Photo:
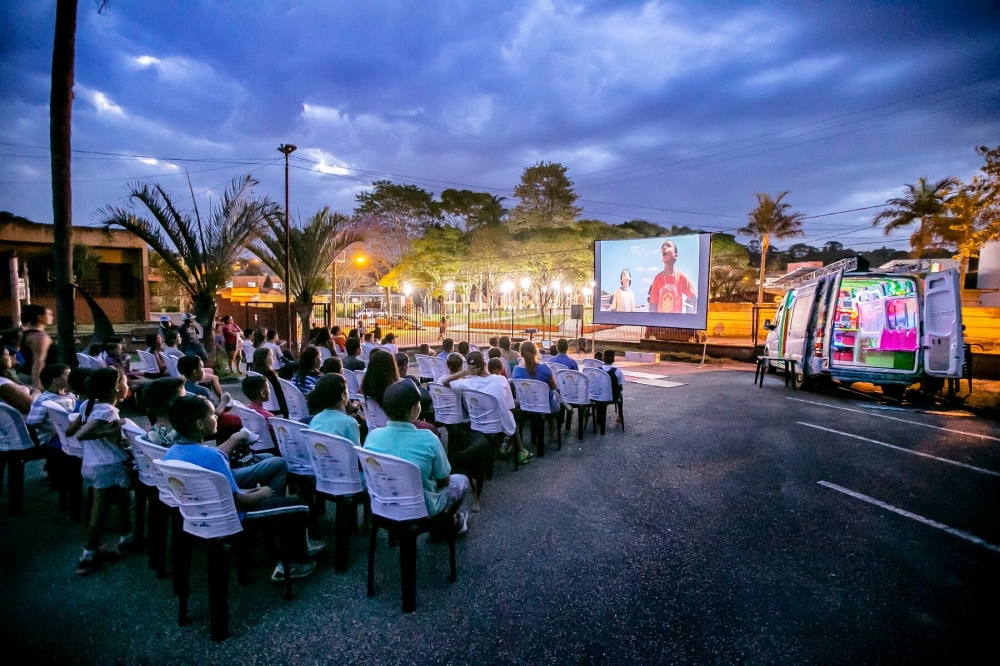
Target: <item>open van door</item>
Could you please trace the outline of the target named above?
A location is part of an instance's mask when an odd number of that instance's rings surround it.
[[[945,271],[928,274],[924,279],[923,327],[924,331],[924,371],[929,375],[937,377],[961,378],[964,359],[964,342],[962,328],[961,298],[959,288],[959,275],[957,270],[951,269]]]

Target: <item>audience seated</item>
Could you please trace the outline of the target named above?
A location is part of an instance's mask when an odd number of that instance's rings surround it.
[[[266,378],[262,376],[248,376],[242,380],[241,388],[248,402],[247,407],[255,411],[266,419],[274,418],[274,414],[264,408],[264,403],[270,399],[270,389],[269,384]]]
[[[554,346],[556,350],[549,362],[562,365],[572,370],[578,371],[579,369],[577,362],[568,356],[569,342],[564,338],[560,338]]]
[[[38,395],[38,392],[34,392],[27,386],[22,385],[16,381],[8,378],[7,372],[13,368],[13,358],[6,347],[1,347],[0,352],[0,400],[13,407],[23,414],[28,414],[32,406],[33,396]]]
[[[397,353],[398,349],[395,343],[395,336],[393,333],[389,333],[382,339],[382,347],[387,351],[393,354]]]
[[[433,412],[433,402],[429,391],[420,382],[419,378],[409,374],[409,360],[408,355],[402,352],[394,354],[400,379],[411,381],[417,388],[421,396],[421,406],[422,414],[432,417]],[[433,418],[426,418],[425,421],[433,422]]]
[[[169,422],[169,406],[176,399],[186,395],[184,378],[167,377],[154,380],[143,387],[140,393],[140,401],[150,421],[151,426],[147,434],[147,438],[151,443],[164,447],[170,447],[176,439],[176,433]]]
[[[147,347],[145,351],[154,356],[158,370],[157,374],[148,373],[144,367],[144,375],[148,378],[164,377],[167,373],[167,369],[166,362],[163,357],[164,342],[159,333],[151,333],[146,336],[146,341]]]
[[[237,480],[237,470],[231,470],[228,458],[239,439],[245,440],[245,434],[240,433],[218,447],[206,446],[203,441],[216,436],[216,416],[209,402],[198,396],[185,396],[174,401],[170,408],[170,421],[178,435],[175,444],[168,449],[164,459],[184,461],[221,474],[228,480],[241,521],[246,525],[254,521],[273,523],[280,538],[288,539],[284,547],[292,554],[288,572],[278,563],[272,575],[272,581],[281,582],[288,576],[293,579],[302,578],[311,574],[315,569],[316,563],[307,559],[322,547],[308,543],[306,533],[309,509],[296,498],[284,498],[287,464],[283,475],[258,483],[256,478],[249,487]],[[285,462],[279,458],[271,458],[276,461]]]
[[[468,514],[460,509],[469,488],[468,478],[459,474],[451,474],[451,466],[440,440],[429,433],[418,429],[414,424],[420,414],[420,396],[411,382],[399,381],[384,389],[382,406],[388,418],[387,426],[373,431],[369,434],[364,447],[374,452],[396,456],[414,464],[419,468],[423,484],[424,498],[428,514],[433,517],[443,513],[454,513],[454,529],[458,535],[467,532]]]
[[[501,368],[501,373],[504,377],[509,379],[510,375],[510,366],[503,360],[501,350],[497,347],[491,347],[487,352],[489,360],[498,360],[499,362],[497,367]]]
[[[257,349],[254,353],[250,370],[265,377],[268,381],[270,391],[279,405],[279,415],[283,416],[288,414],[288,410],[286,401],[283,390],[278,380],[279,378],[272,367],[273,352],[266,344],[263,348]]]
[[[356,337],[348,337],[345,342],[346,356],[343,360],[343,367],[351,371],[366,369],[366,364],[361,357],[361,341]]]
[[[373,333],[368,332],[364,334],[364,338],[361,346],[362,348],[362,356],[366,353],[370,354],[370,352],[376,348],[374,342],[374,338]]]
[[[457,348],[457,353],[461,355],[463,358],[467,358],[471,349],[469,343],[464,340],[458,343]]]
[[[419,354],[426,356],[433,356],[433,351],[429,344],[423,342],[419,347]]]
[[[227,412],[231,398],[228,392],[220,393],[217,405],[213,400],[211,392],[198,384],[205,379],[204,372],[204,365],[199,357],[186,355],[178,359],[177,364],[178,370],[185,379],[185,389],[188,394],[201,396],[215,404],[216,412],[218,419],[218,430],[223,439],[227,439],[231,435],[242,428],[242,422],[237,415]]]
[[[511,339],[507,336],[501,336],[498,340],[498,345],[500,349],[502,359],[507,362],[510,369],[513,370],[518,364],[521,357],[519,353],[511,348]]]
[[[76,406],[76,399],[69,391],[69,380],[70,370],[69,366],[61,364],[50,364],[43,368],[40,375],[40,379],[44,390],[32,403],[30,411],[26,419],[27,424],[35,428],[40,445],[60,448],[61,444],[53,425],[49,422],[48,411],[44,406],[45,401],[51,401],[60,405],[66,412],[73,412]]]
[[[343,363],[339,357],[331,357],[322,362],[320,371],[321,375],[332,374],[343,374]]]
[[[180,336],[176,329],[170,329],[165,333],[164,340],[164,348],[162,353],[166,356],[177,358],[184,356],[184,352],[179,348]]]
[[[441,348],[437,356],[439,358],[446,359],[454,350],[454,340],[451,338],[444,338],[442,341]]]
[[[372,352],[369,358],[369,363],[360,388],[362,393],[367,400],[373,400],[382,407],[382,401],[385,390],[391,385],[400,380],[396,359],[394,355],[382,349],[377,349]],[[417,428],[429,430],[439,437],[440,433],[435,426],[423,420],[415,419],[414,424]]]
[[[613,397],[617,402],[622,396],[622,391],[624,384],[624,376],[621,370],[614,366],[616,352],[612,349],[608,349],[603,352],[602,359],[603,363],[602,370],[608,373],[611,379]],[[622,419],[621,413],[617,415],[616,422],[620,423]]]
[[[292,380],[295,385],[304,395],[311,391],[320,376],[321,359],[318,347],[311,344],[303,350],[298,360],[299,366]],[[326,331],[325,336],[321,334],[317,337],[322,338],[329,335],[329,331]]]
[[[347,336],[344,335],[340,327],[335,325],[331,330],[331,336],[338,352],[343,355],[346,350],[346,344]]]
[[[347,403],[347,386],[345,378],[337,373],[323,376],[317,383],[307,400],[310,413],[314,415],[309,425],[310,429],[329,434],[343,437],[351,441],[356,445],[361,446],[361,433],[358,422],[344,411]]]

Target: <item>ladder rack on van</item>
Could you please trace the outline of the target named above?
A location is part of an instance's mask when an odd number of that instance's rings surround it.
[[[786,291],[824,276],[839,272],[849,272],[857,269],[857,258],[853,257],[843,259],[790,280],[781,284],[784,290]]]

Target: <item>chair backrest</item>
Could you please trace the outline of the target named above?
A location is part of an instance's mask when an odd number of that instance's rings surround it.
[[[589,380],[589,392],[591,400],[597,402],[614,402],[611,380],[607,372],[600,368],[594,368],[584,367],[583,372]]]
[[[74,437],[66,436],[66,431],[69,426],[69,420],[70,414],[60,404],[50,400],[44,402],[43,406],[47,411],[48,420],[53,426],[59,439],[63,452],[69,455],[79,458],[83,458],[83,445]]]
[[[574,405],[588,405],[590,402],[590,383],[588,377],[582,372],[566,369],[556,375],[557,384],[562,398],[566,403]]]
[[[463,401],[470,417],[472,430],[480,433],[489,434],[499,433],[503,431],[502,418],[501,406],[495,397],[486,393],[466,388],[461,391]]]
[[[77,357],[80,364],[83,368],[98,369],[105,368],[106,364],[101,360],[82,353],[77,353]]]
[[[344,368],[343,373],[346,381],[348,392],[348,398],[351,400],[361,400],[360,387],[360,381],[355,371]]]
[[[149,461],[152,477],[154,484],[159,490],[159,497],[161,502],[167,506],[177,508],[178,504],[167,487],[165,478],[161,470],[152,463],[158,460],[162,460],[168,450],[166,448],[149,442],[146,435],[137,437],[134,444],[141,452],[144,458]],[[137,470],[139,464],[137,459]],[[140,477],[142,473],[140,469]]]
[[[470,350],[470,354],[472,352],[476,352],[480,351],[480,347],[476,345],[472,344],[469,345]]]
[[[160,370],[154,354],[141,350],[137,350],[142,363],[144,372],[150,374],[158,374]]]
[[[154,468],[152,459],[147,453],[145,449],[144,442],[148,443],[145,439],[145,433],[133,437],[127,430],[126,433],[131,443],[131,450],[134,463],[134,467],[138,475],[139,481],[145,486],[158,488],[158,471]]]
[[[274,442],[271,436],[266,418],[254,410],[238,402],[232,402],[233,412],[240,417],[243,427],[257,435],[258,437],[257,441],[250,445],[250,449],[254,451],[266,451],[274,448]]]
[[[427,517],[428,513],[423,494],[422,481],[419,468],[414,464],[396,457],[366,450],[360,447],[354,448],[364,470],[366,483],[370,497],[373,514],[390,520],[399,521],[415,520]]]
[[[310,456],[315,473],[317,491],[335,496],[352,495],[362,491],[364,487],[353,442],[340,436],[305,429],[300,432],[299,436]]]
[[[545,382],[528,379],[512,379],[511,383],[522,411],[536,413],[549,414],[551,410],[549,400],[549,385]]]
[[[448,425],[458,425],[470,420],[465,413],[462,399],[459,391],[436,382],[431,382],[428,387],[434,409],[434,417],[436,422]]]
[[[306,448],[304,440],[300,436],[301,431],[308,427],[303,423],[282,418],[275,417],[269,419],[268,423],[274,431],[274,436],[282,457],[287,461],[289,472],[303,476],[315,476],[312,460]]]
[[[290,381],[279,378],[279,383],[282,388],[288,410],[288,417],[293,420],[299,420],[309,415],[308,409],[305,398],[301,391]]]
[[[34,447],[34,443],[29,434],[24,418],[18,410],[4,402],[0,402],[0,451],[10,451],[30,449]]]
[[[444,377],[451,374],[447,366],[446,358],[432,357],[431,360],[432,375],[431,376],[434,382],[439,382]]]
[[[225,476],[190,463],[174,460],[157,460],[152,464],[160,470],[165,480],[166,487],[178,505],[183,519],[183,531],[198,537],[208,539],[224,537],[241,532],[242,528],[229,483]]]
[[[603,362],[599,360],[591,358],[587,358],[582,361],[582,366],[585,368],[595,368],[599,369],[603,367]]]
[[[164,354],[163,357],[165,361],[168,375],[175,378],[183,378],[177,367],[177,362],[179,357],[171,356]]]
[[[416,361],[419,372],[421,378],[433,378],[433,367],[430,356],[421,354],[415,354],[414,357]]]
[[[366,423],[370,431],[379,428],[385,427],[388,421],[388,417],[378,403],[373,399],[362,396]]]
[[[146,431],[144,430],[133,421],[127,418],[123,420],[121,429],[128,441],[130,448],[134,446],[137,438],[146,434]]]
[[[354,373],[357,380],[359,388],[358,389],[359,399],[360,401],[361,390],[360,388],[363,383],[364,377],[366,373],[366,370],[355,370]]]
[[[324,361],[332,357],[332,353],[327,347],[323,346],[317,347],[321,361]]]

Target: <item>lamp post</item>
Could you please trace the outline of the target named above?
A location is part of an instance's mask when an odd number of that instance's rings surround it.
[[[445,306],[445,310],[444,314],[447,316],[448,313],[447,304],[452,298],[453,292],[455,288],[455,284],[450,281],[444,284],[444,287],[446,295]]]
[[[568,302],[570,301],[570,298],[574,292],[574,289],[572,285],[567,284],[564,288],[564,292],[565,296],[563,304],[564,314],[564,320],[566,319]]]
[[[505,295],[507,299],[507,303],[511,310],[511,335],[513,338],[514,332],[514,310],[510,296],[511,293],[514,289],[514,282],[510,280],[505,280],[500,286],[501,293]]]
[[[293,322],[290,297],[290,234],[289,211],[289,155],[298,148],[292,144],[280,144],[277,150],[285,155],[285,212],[285,277],[284,282],[288,341],[289,349],[293,343]],[[296,340],[294,345],[298,346]]]
[[[549,309],[549,327],[553,327],[553,310],[559,295],[560,279],[554,279],[550,284],[552,298]]]

